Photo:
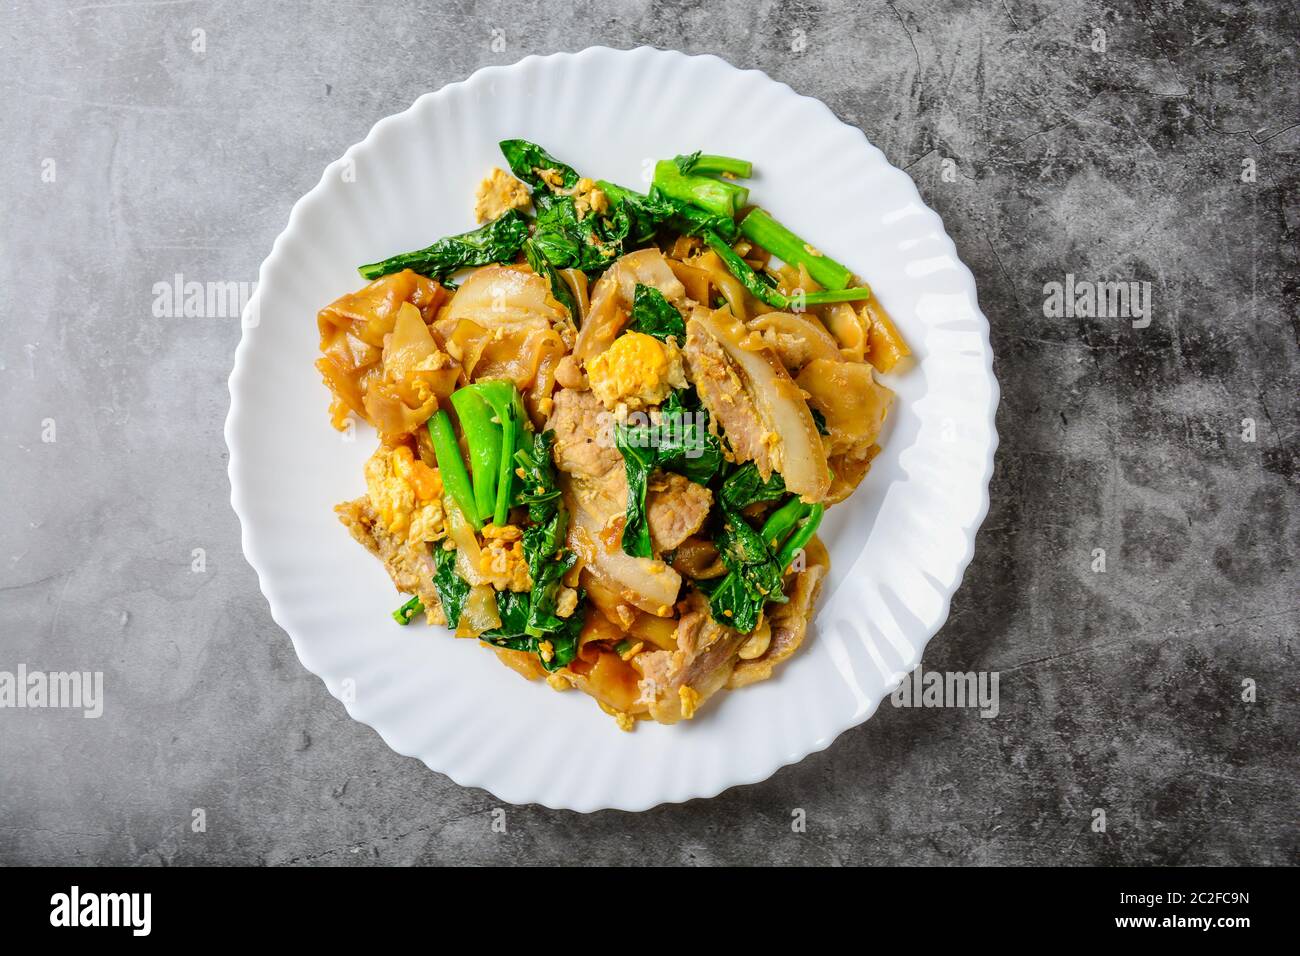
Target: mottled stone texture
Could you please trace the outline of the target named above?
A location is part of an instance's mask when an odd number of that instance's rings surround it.
[[[26,0],[0,12],[1,388],[5,520],[0,575],[0,666],[102,669],[113,692],[111,714],[95,722],[67,712],[0,711],[0,862],[225,863],[588,862],[711,863],[1280,863],[1297,861],[1297,204],[1297,13],[1293,2],[779,2],[311,4],[303,2],[56,3]],[[152,285],[178,272],[202,280],[251,280],[296,198],[378,119],[482,65],[603,43],[715,52],[821,98],[912,174],[974,272],[991,325],[1003,397],[993,505],[950,619],[925,656],[927,669],[1000,671],[1001,715],[882,708],[874,719],[766,783],[639,815],[509,809],[506,835],[491,833],[493,796],[462,788],[389,750],[298,664],[243,559],[228,496],[222,428],[237,320],[154,319]],[[1044,285],[1066,277],[1151,282],[1155,320],[1142,330],[1121,319],[1043,317]],[[193,807],[207,809],[207,834],[190,832]],[[792,807],[807,810],[807,833],[791,833]],[[208,571],[191,574],[192,549],[202,547]],[[45,418],[57,421],[57,443],[40,441]],[[1089,829],[1095,807],[1107,813],[1105,834]],[[1244,678],[1258,682],[1257,702],[1241,700]],[[1106,573],[1091,571],[1096,548],[1106,549]],[[1256,441],[1242,441],[1242,419],[1256,422]]]

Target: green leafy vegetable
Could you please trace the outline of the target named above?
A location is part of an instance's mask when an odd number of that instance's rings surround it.
[[[622,238],[617,229],[607,224],[605,219],[591,212],[580,215],[574,197],[539,192],[533,197],[537,210],[536,229],[532,238],[533,245],[542,256],[556,268],[576,268],[592,274],[602,271],[623,251]]]
[[[583,624],[583,618],[579,609],[570,618],[562,619],[564,627],[542,636],[523,634],[499,634],[494,632],[481,635],[482,639],[494,646],[537,655],[544,669],[551,672],[568,665],[576,656],[579,635]],[[551,650],[549,661],[543,654],[541,647],[543,642],[549,643]],[[502,615],[503,629],[506,616]],[[518,600],[510,602],[517,606]],[[510,612],[512,619],[516,612]],[[500,597],[510,592],[502,592]],[[580,601],[583,596],[580,591]]]
[[[474,474],[472,483],[461,457],[459,444],[446,411],[439,409],[429,421],[428,428],[443,481],[457,506],[478,532],[489,517],[498,526],[506,525],[513,502],[515,452],[527,443],[529,424],[518,389],[510,380],[489,380],[466,386],[453,393],[451,401],[459,417]]]
[[[572,189],[581,177],[573,168],[557,160],[538,145],[522,139],[512,139],[499,142],[499,146],[514,176],[536,190],[553,188],[541,178],[538,171],[553,170],[559,174],[564,189]]]
[[[826,436],[830,434],[826,421],[825,415],[820,411],[810,405],[809,411],[817,429],[819,435]]]
[[[622,425],[615,425],[615,445],[624,458],[628,491],[624,525],[621,539],[623,551],[630,556],[648,558],[653,553],[645,505],[648,479],[655,466],[654,449],[631,437],[645,433],[643,429],[634,430]]]
[[[561,493],[558,486],[552,451],[554,431],[549,430],[541,433],[534,433],[515,454],[521,489],[516,499],[516,503],[528,506],[530,521],[538,524],[548,521],[557,509]]]
[[[645,195],[604,180],[597,182],[609,201],[610,209],[606,217],[610,221],[608,236],[619,238],[625,249],[642,246],[652,241],[661,225],[677,214],[681,205],[660,195]]]
[[[714,541],[729,573],[716,584],[709,595],[710,611],[715,619],[747,634],[753,630],[766,603],[784,603],[788,600],[782,590],[782,578],[798,551],[806,545],[816,531],[825,508],[820,504],[809,506],[793,495],[768,517],[757,533],[738,512],[723,504],[724,521]]]
[[[703,152],[698,150],[690,154],[676,156],[673,160],[674,163],[682,174],[688,175],[694,171],[695,166]]]
[[[399,608],[394,611],[392,615],[395,621],[401,625],[409,625],[414,616],[424,611],[424,605],[421,599],[417,595],[406,602]]]
[[[786,495],[785,481],[779,473],[773,472],[767,480],[762,479],[757,467],[753,462],[746,462],[729,475],[722,485],[718,496],[720,504],[725,508],[738,511],[754,503],[778,500]]]
[[[653,437],[660,467],[683,475],[696,484],[705,485],[717,474],[724,462],[719,438],[709,431],[709,415],[700,403],[693,388],[673,391],[662,405],[659,424]]]
[[[433,550],[435,569],[433,583],[449,626],[453,630],[457,628],[471,586],[456,571],[456,550],[448,550],[436,544]]]
[[[732,273],[752,295],[775,308],[783,310],[787,309],[791,302],[790,298],[761,279],[755,271],[732,249],[730,244],[713,231],[705,231],[701,237],[717,254],[722,261]]]
[[[590,274],[602,271],[622,252],[629,225],[627,215],[598,215],[587,209],[580,211],[576,200],[577,188],[582,177],[574,168],[561,162],[536,144],[517,139],[501,141],[500,147],[515,176],[534,188],[533,201],[536,211],[535,231],[523,249],[533,271],[550,278],[553,293],[576,319],[575,302],[555,270],[576,267]],[[543,180],[540,172],[550,170],[558,175],[559,185],[554,184],[555,175]]]
[[[824,514],[824,505],[817,504],[810,507],[806,515],[801,519],[799,524],[782,545],[778,554],[778,562],[784,571],[790,567],[795,557],[809,542],[818,528]]]
[[[501,626],[484,633],[480,638],[484,639],[520,637],[524,635],[527,624],[531,597],[525,592],[499,591],[496,596],[498,615],[502,622]]]
[[[535,653],[549,672],[571,662],[576,653],[578,636],[583,622],[582,603],[586,595],[579,591],[578,605],[569,617],[559,617],[556,607],[564,576],[571,571],[576,561],[576,555],[562,546],[567,525],[567,514],[557,507],[546,522],[532,525],[524,531],[523,548],[532,580],[532,587],[529,593],[500,592],[497,597],[498,612],[502,622],[501,626],[481,636],[495,646]],[[550,643],[550,660],[542,652],[542,642]]]
[[[461,268],[514,261],[528,236],[528,222],[518,211],[511,209],[496,219],[474,230],[461,234],[444,238],[423,249],[397,255],[381,261],[360,266],[357,270],[367,281],[407,269],[445,282],[452,273]]]
[[[650,335],[665,341],[672,336],[680,346],[685,343],[686,333],[685,322],[680,313],[656,287],[636,283],[631,316],[630,330]]]
[[[557,599],[564,575],[571,571],[576,561],[576,556],[573,552],[558,546],[558,542],[545,540],[549,532],[543,530],[541,543],[532,554],[528,554],[530,543],[526,533],[524,547],[529,559],[532,588],[529,614],[525,632],[539,637],[563,627],[565,621],[556,614]],[[552,521],[560,527],[559,533],[561,537],[568,517],[561,509]],[[536,525],[527,530],[548,529],[550,525]]]
[[[754,629],[763,606],[769,601],[785,601],[782,591],[782,572],[776,558],[761,535],[752,528],[740,513],[723,507],[723,518],[714,542],[729,573],[710,596],[710,609],[715,619],[747,634]]]
[[[624,458],[628,492],[622,540],[623,552],[636,557],[651,557],[652,550],[645,507],[647,485],[650,474],[656,467],[679,473],[698,484],[707,484],[719,470],[723,461],[720,444],[716,436],[708,432],[708,413],[684,389],[671,394],[661,408],[658,423],[615,425],[615,444]],[[690,407],[683,400],[683,391],[687,393]]]
[[[576,324],[578,317],[577,306],[567,283],[563,280],[555,266],[548,258],[536,241],[529,239],[523,247],[526,259],[533,271],[547,279],[550,285],[552,295],[568,312]]]

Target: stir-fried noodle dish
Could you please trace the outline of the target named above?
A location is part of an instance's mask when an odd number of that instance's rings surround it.
[[[644,718],[667,724],[691,718],[713,694],[767,679],[801,646],[830,558],[816,535],[826,509],[850,496],[869,469],[894,393],[876,381],[910,354],[889,316],[855,274],[750,201],[748,160],[698,153],[658,161],[648,193],[587,177],[531,142],[510,139],[499,144],[510,172],[493,168],[472,201],[480,228],[358,268],[367,285],[319,311],[320,371],[331,394],[330,420],[342,430],[356,417],[374,427],[379,445],[364,467],[365,495],[335,508],[351,535],[380,560],[407,601],[392,613],[398,627],[422,618],[478,643],[523,677],[587,693],[627,731]]]

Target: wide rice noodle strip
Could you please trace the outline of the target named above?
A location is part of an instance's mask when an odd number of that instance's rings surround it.
[[[508,667],[528,680],[546,679],[547,673],[536,654],[530,652],[513,650],[506,648],[493,648],[499,660]]]
[[[551,295],[547,280],[521,268],[490,266],[473,272],[434,324],[434,331],[444,339],[448,352],[463,364],[465,381],[509,379],[521,390],[528,412],[535,423],[544,420],[550,394],[553,389],[556,366],[567,351],[566,341],[571,341],[574,333],[568,316]]]
[[[796,383],[809,396],[808,404],[823,414],[829,435],[829,450],[832,455],[851,453],[859,457],[876,442],[893,399],[893,391],[875,381],[872,367],[864,363],[836,362],[818,359],[808,364],[797,376]]]
[[[739,281],[726,267],[718,255],[711,250],[692,261],[692,265],[706,273],[711,286],[716,288],[730,307],[732,314],[743,322],[747,316],[745,292],[743,285]],[[712,308],[711,296],[697,300],[700,304]]]
[[[788,370],[794,372],[816,358],[839,361],[841,355],[837,342],[820,322],[809,316],[783,312],[767,312],[756,317],[747,324],[748,329],[757,331],[765,343],[776,353]]]
[[[869,344],[866,359],[882,373],[887,373],[893,369],[897,362],[911,354],[910,349],[883,307],[873,298],[864,303],[861,313],[861,320],[870,327],[869,336]]]
[[[642,640],[656,648],[666,650],[676,650],[677,646],[676,636],[677,622],[676,618],[663,618],[641,612],[636,617],[628,629],[628,633],[635,638]]]
[[[432,280],[406,270],[375,280],[357,292],[344,295],[318,312],[319,343],[322,354],[316,365],[333,396],[331,418],[335,428],[344,429],[349,411],[378,427],[366,405],[366,398],[373,386],[384,378],[383,353],[386,337],[394,330],[401,305],[408,303],[414,307],[427,327],[446,298],[446,289]],[[401,431],[404,417],[399,409],[391,408],[391,396],[385,400],[375,399],[384,410],[388,435]],[[390,412],[397,416],[396,422],[388,417]]]
[[[560,270],[560,276],[568,287],[577,305],[579,314],[573,317],[578,328],[585,324],[590,307],[588,278],[581,270],[570,268]]]
[[[825,501],[827,505],[838,503],[848,498],[867,474],[872,460],[881,450],[877,443],[863,448],[849,451],[828,457],[828,464],[832,472],[832,482]]]
[[[683,285],[688,298],[698,303],[707,303],[709,299],[709,293],[711,285],[709,272],[690,263],[676,259],[668,259],[668,263],[674,274]]]
[[[502,626],[496,601],[496,590],[488,584],[472,585],[466,597],[456,632],[456,637],[477,637],[484,632]]]
[[[472,527],[451,498],[447,496],[443,501],[449,539],[456,545],[456,569],[462,578],[472,584],[484,584],[489,582],[482,570],[482,552]]]
[[[382,355],[383,375],[368,377],[362,400],[366,419],[375,426],[385,441],[393,442],[420,429],[439,406],[440,401],[446,401],[455,387],[460,369],[450,357],[439,349],[417,308],[409,303],[403,303],[399,309],[393,331],[388,334]]]
[[[596,607],[587,613],[578,640],[579,650],[592,642],[617,642],[623,639],[625,633],[623,628]]]
[[[584,588],[590,601],[599,615],[625,629],[632,624],[638,611],[635,607],[620,598],[616,588],[599,576],[590,567],[584,567],[579,576],[580,586]]]
[[[754,460],[764,478],[774,470],[782,473],[787,489],[809,502],[821,501],[830,485],[825,450],[803,395],[776,354],[725,308],[713,311],[697,306],[687,324],[687,357],[700,397],[712,415],[728,433],[730,443],[740,460]],[[749,430],[742,434],[740,425]]]
[[[862,319],[849,303],[838,303],[827,310],[825,324],[836,342],[843,357],[851,361],[860,362],[865,361],[867,346],[867,328]]]
[[[626,714],[643,713],[647,710],[646,704],[638,703],[640,675],[632,666],[620,659],[619,655],[598,645],[589,645],[580,656],[569,665],[567,676],[572,684],[612,710]]]
[[[408,270],[378,278],[356,292],[343,295],[318,312],[318,328],[321,338],[320,344],[322,351],[332,344],[339,333],[345,333],[377,349],[383,348],[385,335],[392,331],[399,306],[406,301],[418,307],[426,323],[431,322],[446,297],[446,290],[437,282]]]

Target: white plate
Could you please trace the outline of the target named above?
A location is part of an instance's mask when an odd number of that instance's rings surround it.
[[[912,183],[855,129],[840,123],[826,107],[753,70],[739,71],[719,58],[653,50],[594,48],[480,70],[384,120],[326,170],[320,183],[297,203],[261,270],[230,380],[232,406],[226,427],[233,506],[243,524],[243,546],[276,620],[289,634],[304,665],[392,747],[467,786],[484,787],[504,801],[578,810],[640,809],[716,794],[730,786],[760,781],[861,723],[919,661],[925,645],[943,623],[988,505],[997,398],[986,320],[978,308],[972,276]],[[401,602],[380,564],[351,539],[332,513],[334,503],[363,494],[362,465],[376,441],[367,427],[345,441],[327,423],[328,395],[312,365],[317,355],[316,310],[361,284],[354,267],[471,227],[473,188],[492,165],[504,165],[496,143],[515,136],[535,141],[585,173],[645,189],[650,160],[701,149],[754,161],[753,201],[868,280],[920,359],[908,374],[883,377],[899,396],[873,470],[851,499],[829,511],[821,532],[833,562],[807,643],[770,681],[716,697],[694,721],[667,727],[646,723],[625,734],[584,695],[525,682],[476,642],[452,640],[442,629],[395,626],[389,614]]]

